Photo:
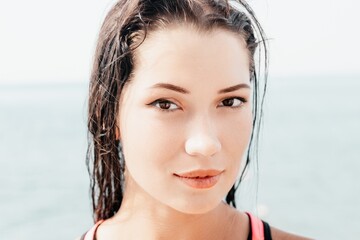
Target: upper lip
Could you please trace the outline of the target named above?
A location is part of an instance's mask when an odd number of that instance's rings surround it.
[[[183,177],[191,178],[200,177],[210,177],[218,175],[223,172],[223,170],[209,169],[205,170],[198,170],[182,173],[175,173],[176,176]]]

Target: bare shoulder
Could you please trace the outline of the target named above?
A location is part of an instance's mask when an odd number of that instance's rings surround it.
[[[241,229],[241,232],[246,233],[248,233],[250,229],[249,228],[249,220],[248,215],[244,212],[242,212],[232,207],[228,206],[227,207],[227,211],[231,214],[228,216],[231,216],[231,221],[233,224],[237,229]],[[270,228],[271,236],[273,240],[314,240],[311,238],[309,238],[301,236],[286,232],[271,226],[269,222]],[[237,238],[240,239],[246,239],[244,238]]]
[[[224,204],[227,212],[229,217],[230,215],[234,220],[238,220],[245,225],[249,223],[248,217],[246,213],[238,210],[238,209],[235,208],[226,204]]]
[[[271,235],[273,240],[312,240],[314,239],[310,238],[300,236],[290,233],[288,233],[286,232],[273,227],[270,227],[271,231]]]
[[[249,227],[249,221],[248,217],[245,213],[238,210],[226,204],[224,204],[226,214],[227,222],[226,226],[229,227],[228,231],[230,234],[229,238],[223,238],[226,239],[247,239],[249,232],[250,228]]]

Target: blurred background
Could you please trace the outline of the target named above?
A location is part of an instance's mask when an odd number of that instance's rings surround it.
[[[259,170],[254,174],[249,174],[237,198],[243,210],[253,210],[274,226],[318,239],[357,239],[360,234],[360,175],[360,69],[359,65],[360,35],[358,28],[360,2],[353,0],[336,1],[332,0],[302,1],[268,0],[251,0],[250,2],[268,35],[270,47],[270,70],[259,156]],[[92,225],[91,208],[88,188],[89,181],[85,164],[85,156],[87,144],[86,129],[86,101],[87,87],[96,39],[101,23],[114,1],[106,0],[51,1],[39,0],[19,1],[0,1],[0,229],[0,239],[12,240],[25,239],[73,239],[80,235]]]

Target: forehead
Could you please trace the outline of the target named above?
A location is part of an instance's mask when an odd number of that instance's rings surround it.
[[[244,41],[241,36],[226,30],[218,29],[203,33],[189,27],[181,26],[171,28],[152,32],[145,40],[141,46],[136,51],[134,69],[134,81],[140,81],[143,86],[151,85],[156,82],[164,82],[175,83],[180,81],[189,82],[197,82],[205,81],[208,83],[222,83],[226,85],[250,82],[249,65],[249,55]]]

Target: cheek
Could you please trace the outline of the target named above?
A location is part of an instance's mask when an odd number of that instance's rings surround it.
[[[170,178],[171,174],[170,170],[179,149],[179,135],[176,130],[173,123],[166,121],[161,121],[157,118],[150,115],[153,113],[146,110],[139,110],[128,113],[127,118],[121,128],[123,130],[121,139],[123,143],[123,148],[127,169],[134,180],[143,190],[160,201],[165,202],[176,194],[172,191]]]
[[[221,137],[221,141],[225,143],[225,145],[230,146],[227,150],[241,151],[242,148],[247,145],[250,139],[251,134],[252,130],[252,114],[251,109],[245,108],[238,116],[229,118],[224,118],[223,122],[220,125],[222,126],[220,131]]]
[[[161,174],[152,174],[162,172],[162,175],[166,165],[169,164],[169,159],[172,159],[174,151],[178,150],[177,144],[179,137],[178,131],[176,129],[177,125],[170,121],[170,122],[158,119],[152,110],[147,109],[128,111],[126,117],[120,127],[122,131],[121,138],[123,145],[124,154],[126,163],[130,171],[133,170],[144,176],[148,174],[155,176],[161,176]]]
[[[235,178],[239,173],[241,164],[244,159],[245,155],[247,154],[247,150],[251,136],[253,128],[252,123],[252,114],[250,109],[241,113],[238,117],[234,118],[230,121],[228,120],[222,124],[221,133],[221,138],[222,148],[223,154],[225,154],[224,158],[227,161],[228,169],[231,173],[232,177]]]

